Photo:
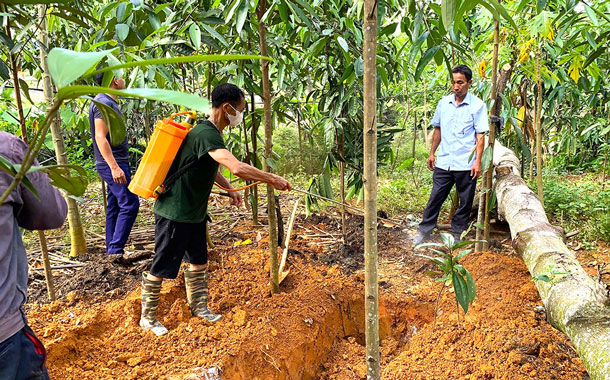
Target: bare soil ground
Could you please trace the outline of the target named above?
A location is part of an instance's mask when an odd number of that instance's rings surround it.
[[[281,285],[281,293],[272,297],[269,292],[268,240],[265,226],[253,226],[245,213],[236,213],[223,206],[215,206],[212,234],[216,247],[211,250],[210,279],[210,307],[225,317],[214,326],[191,316],[186,300],[183,278],[164,281],[158,318],[171,330],[167,336],[159,338],[138,328],[140,308],[139,277],[149,266],[153,235],[149,209],[143,212],[131,245],[140,257],[131,262],[105,255],[99,243],[94,243],[89,254],[77,259],[86,265],[77,269],[64,269],[56,279],[61,300],[48,305],[40,275],[31,275],[32,297],[27,307],[29,322],[48,348],[48,366],[53,379],[205,379],[204,372],[216,366],[224,379],[366,379],[364,340],[364,293],[362,217],[350,216],[348,220],[348,245],[342,245],[339,215],[333,212],[298,217],[290,244],[288,266],[291,272]],[[498,241],[493,251],[470,256],[463,262],[475,278],[478,296],[467,315],[458,314],[454,295],[446,290],[437,303],[440,286],[428,273],[436,268],[428,261],[414,255],[407,228],[381,226],[378,231],[381,353],[383,379],[589,379],[568,338],[547,323],[544,316],[537,308],[541,303],[534,284],[520,258],[515,257],[508,241]],[[284,197],[282,210],[292,210]],[[250,239],[251,244],[235,244]]]

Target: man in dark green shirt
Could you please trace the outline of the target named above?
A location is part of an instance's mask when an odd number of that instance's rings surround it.
[[[231,183],[218,171],[219,164],[228,168],[232,174],[247,180],[264,181],[279,190],[291,190],[291,184],[280,176],[262,171],[238,160],[227,150],[222,137],[222,132],[226,126],[237,126],[242,120],[246,104],[244,92],[234,85],[223,82],[212,90],[212,113],[209,119],[200,123],[188,133],[168,173],[168,178],[174,173],[188,165],[188,169],[176,179],[166,192],[160,195],[154,206],[155,220],[155,254],[150,273],[143,273],[142,288],[142,311],[140,325],[143,329],[152,331],[156,336],[165,335],[169,331],[157,320],[156,316],[162,280],[166,278],[172,279],[176,278],[183,258],[189,265],[185,272],[187,296],[193,315],[215,322],[221,319],[221,315],[211,312],[207,306],[208,290],[207,285],[208,281],[207,266],[208,258],[205,234],[207,215],[207,204],[214,182],[225,188],[232,189]],[[237,192],[231,192],[231,205],[240,205],[243,197]]]

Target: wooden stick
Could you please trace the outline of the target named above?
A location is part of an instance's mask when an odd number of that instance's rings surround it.
[[[45,278],[48,292],[50,301],[52,302],[56,300],[54,284],[53,283],[50,261],[49,260],[46,238],[43,230],[38,230],[39,237],[44,268]]]
[[[286,262],[288,252],[289,248],[289,243],[295,219],[297,209],[300,203],[301,198],[298,198],[294,206],[293,211],[290,218],[287,232],[281,261],[279,267],[279,272],[280,276],[279,283],[281,283],[283,279],[288,275],[288,271],[284,273],[283,269],[284,269]]]
[[[364,213],[364,210],[360,208],[344,203],[339,202],[322,196],[317,194],[312,193],[302,190],[294,188],[292,188],[292,191],[294,191],[302,193],[311,196],[319,198],[336,205],[345,206],[346,208],[350,208],[359,212]],[[401,222],[397,220],[388,219],[377,216],[377,219],[393,224],[402,225],[402,222]]]

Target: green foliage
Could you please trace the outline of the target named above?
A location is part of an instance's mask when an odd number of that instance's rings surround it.
[[[540,281],[548,283],[552,283],[560,276],[566,275],[570,273],[557,270],[554,269],[554,264],[550,264],[545,271],[537,275],[532,277],[532,281],[537,282],[535,281]]]
[[[610,189],[607,185],[605,188],[601,187],[599,178],[589,175],[579,177],[562,175],[547,172],[543,177],[543,183],[545,203],[545,211],[556,222],[562,222],[568,230],[580,229],[583,239],[588,240],[602,239],[606,242],[610,241]]]
[[[452,234],[445,233],[441,233],[443,243],[427,243],[421,244],[415,247],[417,249],[431,247],[437,247],[444,248],[444,250],[440,250],[433,248],[429,248],[440,256],[432,256],[417,254],[416,255],[430,260],[436,264],[442,272],[442,276],[437,281],[447,285],[452,284],[457,301],[466,314],[469,307],[476,297],[476,286],[473,277],[463,265],[459,264],[459,260],[464,257],[472,251],[472,249],[463,250],[458,252],[458,250],[469,245],[476,243],[475,241],[462,241],[456,244]]]

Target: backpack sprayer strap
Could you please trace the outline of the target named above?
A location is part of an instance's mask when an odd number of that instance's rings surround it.
[[[192,167],[198,162],[198,159],[187,164],[180,168],[174,173],[170,176],[166,178],[164,182],[155,189],[154,192],[155,198],[158,198],[158,196],[166,192],[175,182],[178,179]]]

